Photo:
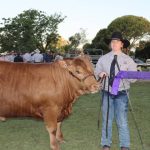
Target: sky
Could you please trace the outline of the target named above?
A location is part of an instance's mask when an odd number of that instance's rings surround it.
[[[123,0],[125,1],[117,0],[0,0],[0,23],[2,18],[14,17],[21,13],[25,10],[31,9],[35,9],[43,11],[48,15],[50,15],[56,13],[60,13],[64,16],[66,16],[64,22],[59,25],[59,29],[58,30],[60,35],[66,39],[67,39],[71,36],[80,31],[80,28],[86,29],[87,37],[87,38],[90,42],[95,36],[100,29],[107,28],[108,25],[115,19],[122,16],[127,15],[132,15],[141,16],[149,20],[150,22],[150,0]]]

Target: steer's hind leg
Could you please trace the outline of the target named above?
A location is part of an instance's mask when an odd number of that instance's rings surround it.
[[[6,118],[5,117],[1,117],[0,115],[0,121],[6,121]]]
[[[65,142],[63,136],[61,129],[61,123],[63,122],[59,122],[58,121],[57,126],[56,138],[60,143],[64,143]]]
[[[44,115],[44,122],[45,120],[47,130],[49,134],[50,140],[50,146],[52,150],[60,150],[59,143],[58,143],[56,138],[57,124],[57,114],[56,110],[52,110],[52,108],[51,108],[45,112]]]

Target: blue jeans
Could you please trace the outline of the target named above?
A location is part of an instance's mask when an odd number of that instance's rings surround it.
[[[120,91],[117,96],[109,94],[109,114],[108,123],[108,127],[107,132],[108,130],[108,135],[106,138],[106,130],[107,114],[108,100],[107,95],[108,97],[108,92],[104,91],[104,96],[102,106],[102,133],[101,142],[102,146],[107,145],[107,146],[111,146],[112,140],[112,125],[114,118],[115,118],[119,135],[120,148],[121,147],[125,147],[129,148],[130,144],[130,138],[128,124],[127,118],[128,106],[128,99],[127,95],[125,91]]]

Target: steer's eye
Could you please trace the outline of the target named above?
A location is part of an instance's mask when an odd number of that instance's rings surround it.
[[[80,74],[80,71],[78,70],[75,71],[77,72],[75,73]]]

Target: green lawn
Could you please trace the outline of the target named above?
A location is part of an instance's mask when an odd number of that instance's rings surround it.
[[[100,150],[100,145],[101,129],[97,130],[97,117],[99,106],[99,100],[100,98],[98,93],[94,95],[90,95],[82,96],[76,103],[73,108],[73,113],[68,119],[64,121],[63,126],[63,131],[66,143],[61,145],[62,150]],[[0,150],[49,150],[49,137],[43,122],[35,120],[29,119],[10,119],[5,122],[0,122]],[[130,95],[134,109],[136,118],[140,129],[145,147],[145,150],[150,150],[150,82],[139,82],[132,85]],[[131,134],[131,150],[142,150],[136,129],[130,112],[129,113],[129,122]],[[115,124],[114,122],[113,141],[112,150],[118,150],[118,135]]]

